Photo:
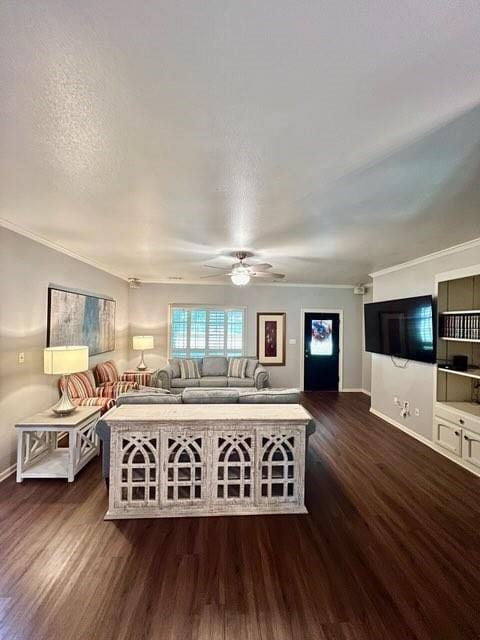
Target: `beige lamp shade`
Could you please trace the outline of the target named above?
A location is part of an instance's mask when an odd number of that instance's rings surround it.
[[[89,350],[87,346],[61,346],[57,347],[44,348],[44,373],[55,375],[67,375],[87,370],[89,365]]]
[[[145,351],[154,348],[154,340],[153,336],[133,336],[133,350]]]

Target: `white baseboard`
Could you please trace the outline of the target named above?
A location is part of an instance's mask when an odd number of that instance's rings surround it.
[[[16,464],[14,464],[6,469],[2,472],[0,472],[0,482],[4,481],[6,479],[16,472]]]
[[[345,388],[341,390],[341,392],[345,392],[350,393],[348,392],[362,393],[368,396],[372,396],[371,395],[370,391],[360,388]]]
[[[480,476],[480,470],[474,470],[460,459],[454,458],[447,452],[442,450],[431,441],[417,433],[383,413],[373,408],[370,408],[370,412],[379,418],[402,431],[430,448],[437,453],[449,459],[449,460],[467,470],[476,476]]]
[[[407,427],[401,423],[393,419],[389,416],[373,408],[370,408],[370,412],[383,420],[388,423],[406,433],[412,437],[418,440],[424,444],[433,448],[433,442],[415,432]]]

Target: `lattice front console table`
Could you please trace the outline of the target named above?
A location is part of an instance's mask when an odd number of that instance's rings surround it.
[[[306,429],[312,417],[301,405],[218,405],[123,405],[110,411],[104,418],[111,430],[109,508],[105,519],[263,514],[270,513],[305,513],[304,492]]]
[[[95,431],[96,423],[100,416],[100,409],[97,405],[90,407],[79,407],[71,414],[67,416],[56,416],[51,409],[34,415],[16,425],[17,433],[17,482],[21,482],[26,478],[67,478],[69,482],[73,482],[76,473],[95,456],[99,454],[99,442]],[[60,447],[58,439],[66,433],[68,434],[68,447]]]

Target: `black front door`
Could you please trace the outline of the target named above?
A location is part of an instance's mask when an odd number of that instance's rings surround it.
[[[322,390],[327,391],[338,391],[339,379],[339,340],[340,318],[338,313],[305,313],[304,320],[304,391]]]

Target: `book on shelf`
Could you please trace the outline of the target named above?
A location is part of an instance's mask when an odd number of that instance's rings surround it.
[[[461,313],[457,314],[453,313],[449,313],[441,315],[440,332],[440,337],[447,338],[465,340],[480,340],[480,313]]]

